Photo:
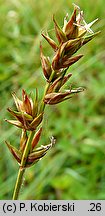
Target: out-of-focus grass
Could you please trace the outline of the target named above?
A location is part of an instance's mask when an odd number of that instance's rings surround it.
[[[74,73],[67,86],[82,86],[86,86],[86,91],[82,93],[70,100],[55,106],[46,108],[41,144],[47,144],[51,135],[56,136],[56,144],[47,156],[34,166],[26,171],[25,180],[20,195],[20,199],[105,199],[105,51],[104,53],[105,45],[104,39],[105,29],[105,12],[104,10],[105,4],[104,0],[97,0],[94,7],[94,2],[90,1],[76,0],[75,2],[84,10],[87,23],[98,17],[99,21],[93,29],[96,30],[101,30],[101,34],[87,45],[82,48],[79,52],[84,54],[85,57],[68,70]],[[13,127],[4,122],[4,118],[10,118],[6,110],[7,107],[13,105],[13,101],[11,96],[11,92],[15,91],[19,97],[21,94],[21,89],[25,88],[28,92],[35,91],[36,86],[41,94],[42,95],[45,82],[42,74],[42,70],[40,65],[39,48],[39,44],[41,39],[46,54],[52,56],[52,51],[47,43],[41,38],[41,31],[49,30],[49,34],[53,35],[52,15],[54,13],[61,26],[63,22],[63,18],[68,11],[69,16],[73,11],[72,1],[58,0],[60,1],[50,0],[39,1],[33,0],[12,0],[6,1],[0,0],[0,88],[0,128],[1,132],[0,139],[0,199],[11,199],[14,186],[18,170],[18,166],[9,152],[4,142],[5,140],[9,140],[14,145],[19,145],[20,130]]]

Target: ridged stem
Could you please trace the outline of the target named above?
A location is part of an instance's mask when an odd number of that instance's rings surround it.
[[[28,138],[25,149],[24,150],[21,162],[21,165],[20,165],[17,178],[14,191],[13,196],[13,200],[17,200],[18,198],[22,183],[23,179],[23,175],[25,171],[25,166],[28,156],[29,152],[31,148],[31,145],[33,137],[35,132],[33,131],[31,131]]]
[[[18,198],[22,183],[23,177],[25,170],[25,166],[28,156],[29,152],[30,152],[32,140],[34,136],[35,131],[31,131],[28,138],[25,149],[24,150],[21,162],[21,164],[19,169],[17,178],[14,191],[13,196],[13,200],[17,200]],[[43,97],[41,103],[40,107],[40,111],[39,111],[40,113],[44,111],[45,107],[44,98],[48,89],[50,85],[50,83],[53,78],[55,74],[55,71],[52,71],[51,75],[49,79],[49,82],[46,84]]]
[[[49,82],[46,84],[43,97],[42,100],[40,107],[40,112],[39,110],[40,113],[43,112],[45,107],[44,98],[49,87],[51,83],[50,83],[52,80],[55,74],[55,70],[54,72],[53,70],[49,79]]]
[[[20,167],[19,169],[17,178],[14,191],[13,196],[13,200],[17,200],[18,198],[22,183],[23,179],[23,177],[25,170],[25,166],[28,156],[30,149],[31,149],[31,145],[33,137],[35,132],[33,131],[31,131],[28,138],[25,149],[24,150],[22,158]],[[44,98],[48,89],[50,85],[50,82],[48,83],[46,84],[43,97],[42,100],[40,108],[40,113],[43,112],[45,107]],[[56,71],[53,71],[50,77],[50,81],[53,79],[55,72]]]

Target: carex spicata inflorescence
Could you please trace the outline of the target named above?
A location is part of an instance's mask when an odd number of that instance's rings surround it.
[[[15,93],[12,94],[18,111],[11,110],[13,109],[8,108],[8,110],[12,116],[14,116],[16,120],[5,120],[8,122],[20,128],[21,128],[22,132],[20,141],[20,145],[18,149],[6,142],[9,149],[12,154],[19,164],[21,165],[21,161],[23,156],[23,153],[27,144],[29,133],[29,131],[34,131],[35,133],[32,140],[30,149],[28,153],[27,159],[25,163],[24,168],[28,167],[32,165],[41,159],[47,152],[55,141],[52,137],[51,142],[49,145],[45,145],[38,147],[36,147],[40,139],[42,130],[42,124],[44,112],[45,105],[48,104],[50,105],[57,104],[72,97],[72,95],[80,92],[84,90],[84,89],[80,87],[76,89],[68,89],[61,92],[61,87],[65,84],[72,75],[72,73],[66,74],[69,67],[73,64],[77,62],[83,55],[79,54],[78,55],[74,55],[79,49],[94,38],[99,32],[94,33],[90,28],[97,20],[97,19],[88,24],[85,22],[84,18],[83,13],[78,6],[74,4],[74,10],[72,15],[69,20],[67,15],[64,19],[64,23],[63,28],[59,26],[54,15],[53,18],[55,35],[57,40],[55,41],[47,34],[42,33],[42,35],[47,41],[53,50],[54,52],[53,58],[52,60],[44,55],[43,52],[42,44],[40,44],[40,51],[41,63],[43,71],[44,76],[46,80],[46,87],[44,91],[44,96],[42,99],[41,103],[39,103],[38,98],[38,91],[36,88],[36,95],[33,100],[31,96],[27,95],[26,91],[22,89],[22,101],[17,97]]]

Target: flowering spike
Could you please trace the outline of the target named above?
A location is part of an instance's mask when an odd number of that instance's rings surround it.
[[[40,158],[41,159],[37,159],[33,160],[35,159],[31,160],[27,160],[27,162],[25,166],[25,168],[29,168],[33,166],[35,164],[40,160],[42,159]]]
[[[83,41],[82,45],[84,45],[90,41],[101,32],[99,31],[91,35],[85,37]]]
[[[65,44],[65,53],[66,55],[69,54],[73,55],[74,53],[73,52],[75,49],[76,51],[79,46],[80,48],[81,40],[83,39],[79,38],[75,38],[77,39],[72,39],[67,41]]]
[[[53,15],[53,18],[55,29],[56,36],[59,42],[59,43],[66,42],[67,41],[67,37],[66,36],[60,27],[57,23]]]
[[[81,55],[74,56],[76,57],[67,58],[67,56],[64,56],[64,59],[63,57],[61,62],[60,59],[61,58],[57,58],[53,59],[52,65],[55,70],[58,70],[62,68],[66,68],[70,66],[79,60],[83,55],[79,54]]]
[[[81,11],[80,7],[77,5],[73,3],[74,7],[78,12],[78,15],[76,17],[77,24],[79,24],[84,20],[83,17],[83,11]]]
[[[69,40],[66,42],[60,45],[60,46],[54,57],[52,62],[52,66],[54,70],[58,70],[62,68],[64,68],[63,63],[67,60],[76,52],[77,52],[78,49],[81,48],[83,39],[79,38],[80,39]]]
[[[62,78],[59,83],[57,87],[56,85],[56,91],[57,93],[60,89],[68,80],[72,75],[70,72],[68,75],[63,77],[62,75]],[[66,69],[67,71],[67,68]]]
[[[45,104],[53,105],[58,103],[62,102],[63,99],[71,93],[65,92],[67,93],[63,93],[59,92],[60,93],[52,93],[46,94],[46,95],[44,99]]]
[[[47,92],[47,94],[54,92],[60,91],[59,90],[67,81],[72,75],[71,73],[66,76],[63,76],[63,73],[61,77],[60,75],[60,77],[55,80],[50,86]]]
[[[97,19],[94,20],[88,24],[86,23],[84,19],[83,20],[84,25],[77,24],[78,28],[79,26],[78,37],[83,37],[87,32],[93,34],[94,33],[90,27],[99,20]]]
[[[65,75],[62,81],[62,86],[65,84],[72,75],[72,73],[69,73],[66,77]]]
[[[61,75],[59,78],[55,79],[55,80],[50,86],[47,92],[47,94],[51,93],[55,91],[56,91],[57,86],[58,86],[61,79],[62,79]]]
[[[44,56],[42,50],[42,45],[40,45],[40,54],[42,67],[45,78],[48,80],[50,76],[52,71],[51,66],[51,62],[50,64],[49,58]]]
[[[24,108],[27,114],[28,113],[30,115],[32,115],[32,110],[31,101],[26,93],[24,89],[22,91],[23,102]]]
[[[60,91],[61,87],[65,84],[72,74],[65,75],[69,67],[80,59],[84,55],[73,56],[80,48],[94,38],[99,32],[95,33],[89,28],[97,21],[97,19],[88,24],[85,21],[83,17],[83,13],[78,6],[74,4],[74,10],[72,15],[69,20],[65,19],[63,28],[60,27],[53,16],[54,28],[57,40],[58,40],[58,46],[55,41],[50,38],[48,34],[47,35],[41,34],[47,41],[54,50],[54,55],[53,59],[51,63],[48,57],[44,56],[42,50],[42,46],[40,43],[40,54],[42,67],[44,75],[48,83],[47,83],[44,91],[44,95],[41,102],[40,109],[39,108],[37,89],[36,90],[36,96],[33,101],[26,93],[24,89],[22,92],[22,100],[19,100],[15,93],[12,94],[18,111],[14,111],[9,108],[8,107],[8,111],[17,119],[17,121],[11,120],[5,120],[8,122],[22,129],[22,133],[20,141],[20,145],[19,150],[7,143],[8,148],[14,157],[18,162],[20,166],[20,168],[15,188],[14,193],[13,199],[17,199],[18,197],[22,181],[23,173],[24,169],[31,166],[40,160],[47,152],[52,146],[54,142],[54,138],[52,138],[51,143],[45,146],[41,146],[37,148],[36,147],[40,139],[42,128],[37,129],[42,122],[43,118],[45,105],[48,104],[50,105],[57,104],[66,100],[70,99],[73,95],[83,91],[85,89],[81,88],[64,90],[64,92]],[[87,33],[88,36],[83,36]]]
[[[65,30],[64,31],[68,39],[75,39],[77,37],[78,33],[78,26],[74,25],[76,24],[76,13],[77,9],[75,8],[74,7],[74,11],[71,18],[70,19],[67,23],[65,27]]]
[[[61,87],[65,84],[72,75],[70,72],[67,76],[62,76],[62,78],[56,87],[55,91],[56,90],[57,93],[59,91]],[[66,70],[68,69],[67,67]]]
[[[30,153],[26,162],[26,167],[25,165],[26,168],[31,166],[38,162],[42,157],[46,155],[47,151],[55,144],[55,140],[54,137],[51,137],[51,143],[47,145],[42,145],[39,147],[38,148],[34,148],[32,152]]]
[[[20,128],[23,128],[23,126],[21,122],[14,120],[9,120],[5,119],[6,122],[7,120],[7,122],[16,126]]]
[[[57,104],[72,97],[72,94],[78,93],[83,91],[85,89],[81,88],[77,88],[77,89],[70,90],[72,89],[68,90],[64,90],[66,91],[62,93],[62,92],[55,93],[51,93],[47,94],[46,95],[44,99],[44,102],[47,104],[52,105]]]
[[[33,119],[32,116],[26,113],[22,112],[13,111],[12,109],[8,108],[6,109],[16,118],[21,122],[23,123],[24,119],[30,121],[34,120]]]
[[[51,141],[51,143],[47,145],[36,148],[33,152],[29,154],[27,161],[25,168],[26,166],[26,168],[32,166],[40,160],[41,160],[41,158],[45,156],[47,152],[53,145],[54,143],[55,145],[55,140],[52,136]]]
[[[42,130],[42,126],[36,133],[32,141],[32,144],[31,145],[33,150],[35,148],[39,141],[41,134]]]
[[[37,126],[41,123],[43,116],[43,112],[41,113],[36,117],[34,119],[31,123],[30,126],[30,130],[35,130]]]
[[[81,55],[74,56],[76,57],[69,58],[65,61],[63,62],[61,67],[64,68],[68,67],[75,63],[76,62],[82,57],[84,56],[80,54]]]
[[[58,48],[58,47],[56,43],[47,35],[47,36],[42,33],[42,35],[47,41],[54,50],[55,52]]]
[[[26,111],[24,109],[23,102],[18,98],[14,92],[13,91],[12,95],[15,102],[16,106],[19,111]]]
[[[34,161],[38,160],[43,157],[46,153],[46,151],[41,151],[39,152],[34,152],[29,154],[27,162],[29,163],[33,163]]]
[[[53,58],[52,64],[52,68],[55,70],[56,66],[56,64],[57,66],[60,58],[60,51],[59,49],[56,53],[56,54]]]
[[[33,151],[31,152],[33,153],[30,153],[28,158],[28,162],[32,160],[36,160],[39,159],[45,155],[48,150],[52,147],[52,143],[49,144],[44,146],[43,145],[39,148],[37,148]]]
[[[21,153],[18,149],[6,142],[5,142],[8,148],[12,154],[19,164],[21,163],[21,157],[22,157]]]
[[[59,65],[60,64],[61,64],[63,56],[64,56],[65,51],[66,43],[62,43],[64,44],[61,44],[53,59],[52,62],[52,66],[54,70],[59,70],[59,67],[58,69]]]
[[[23,152],[24,151],[28,138],[27,133],[23,128],[20,141],[20,151]]]
[[[36,92],[36,96],[34,101],[30,98],[28,96],[24,90],[22,92],[22,101],[24,109],[22,110],[25,110],[20,112],[20,109],[21,111],[20,106],[18,111],[14,111],[9,108],[8,109],[8,110],[14,117],[18,119],[18,121],[10,120],[5,120],[8,122],[12,124],[25,130],[35,130],[36,128],[40,123],[42,119],[41,117],[43,116],[37,116],[38,112],[38,102],[37,89]],[[16,97],[15,98],[16,100]]]

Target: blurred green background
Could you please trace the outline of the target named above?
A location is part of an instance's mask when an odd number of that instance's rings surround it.
[[[19,199],[105,199],[105,50],[105,0],[90,1],[80,0],[75,0],[75,4],[78,4],[84,12],[86,21],[90,22],[98,17],[99,21],[93,28],[94,31],[101,30],[101,34],[88,44],[81,49],[78,53],[85,54],[83,58],[68,70],[74,74],[65,87],[74,86],[78,87],[81,86],[86,87],[86,91],[74,97],[70,100],[55,106],[46,107],[43,128],[43,132],[40,144],[48,144],[52,135],[56,138],[56,144],[41,161],[29,169],[27,169]],[[18,166],[5,145],[5,139],[15,146],[19,145],[20,130],[10,125],[3,120],[11,117],[7,112],[7,107],[14,107],[14,103],[11,94],[14,90],[20,97],[22,88],[26,89],[28,93],[34,91],[36,87],[40,90],[40,99],[42,95],[45,82],[41,68],[39,46],[41,39],[43,46],[44,54],[52,56],[53,52],[45,40],[41,36],[41,32],[48,30],[50,35],[54,35],[54,28],[52,20],[52,14],[55,14],[56,18],[62,27],[64,16],[68,13],[70,17],[73,10],[72,0],[49,0],[4,0],[0,0],[0,199],[11,199],[18,171]]]

